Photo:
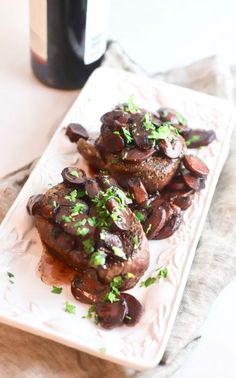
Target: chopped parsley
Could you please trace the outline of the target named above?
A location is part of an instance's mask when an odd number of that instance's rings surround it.
[[[198,135],[193,135],[191,138],[186,141],[186,145],[188,146],[192,143],[197,142],[202,138]]]
[[[133,273],[129,272],[128,271],[125,275],[126,280],[127,279],[131,279],[136,277],[135,276]]]
[[[76,189],[74,190],[64,197],[66,199],[72,202],[75,202],[77,198],[78,193]]]
[[[77,235],[80,236],[85,236],[89,233],[89,229],[86,227],[82,227],[84,228],[78,228],[76,232]]]
[[[170,126],[171,126],[170,122],[164,122],[160,127],[155,130],[152,130],[152,131],[148,137],[150,139],[156,140],[163,139],[167,139],[171,137],[171,131]]]
[[[124,259],[127,259],[125,254],[123,250],[121,248],[114,246],[113,245],[112,250],[115,255]]]
[[[61,217],[61,220],[65,222],[66,223],[72,222],[73,220],[72,216],[68,216],[64,215]]]
[[[127,101],[127,103],[124,103],[122,106],[124,112],[136,113],[140,111],[136,104],[135,105],[133,101],[134,97],[132,94],[132,97],[131,95]]]
[[[106,353],[106,348],[104,347],[100,347],[99,349],[99,353],[100,352],[104,354]]]
[[[136,248],[139,244],[139,239],[137,235],[133,236],[134,247],[135,246]]]
[[[111,162],[112,164],[116,164],[120,161],[117,159],[112,159]]]
[[[93,318],[95,311],[95,306],[93,305],[91,306],[90,306],[86,315],[82,316],[82,318],[91,319]]]
[[[80,198],[85,196],[86,194],[86,192],[84,191],[77,191],[77,198]]]
[[[94,251],[94,243],[92,239],[87,239],[82,242],[85,250],[88,253],[93,253]]]
[[[136,217],[141,223],[145,218],[144,214],[138,211],[136,211],[135,214]]]
[[[7,272],[8,280],[11,284],[14,284],[14,281],[11,279],[15,277],[13,273],[9,272]]]
[[[107,300],[112,303],[113,303],[120,300],[119,299],[118,297],[120,293],[119,289],[121,285],[123,280],[121,276],[115,276],[110,284],[110,288],[111,288],[109,292],[106,297],[106,301]]]
[[[113,132],[114,135],[120,135],[120,132],[116,130],[116,131]]]
[[[163,267],[165,268],[161,268],[157,269],[158,275],[158,277],[162,278],[166,278],[168,275],[168,271],[167,267]]]
[[[62,287],[53,286],[51,292],[55,294],[61,294],[62,292]]]
[[[91,265],[96,266],[101,266],[105,264],[106,260],[106,254],[101,250],[99,250],[95,252],[91,255],[90,261]]]
[[[115,211],[109,212],[106,206],[108,201],[112,199],[114,199],[117,203],[116,210],[123,210],[125,207],[127,200],[127,198],[123,191],[119,189],[113,187],[109,187],[106,191],[100,191],[92,200],[96,208],[96,211],[98,215],[98,219],[97,220],[98,226],[105,228],[109,228],[111,224],[112,220],[116,219],[117,215]]]
[[[87,208],[87,205],[80,202],[77,203],[73,206],[71,216],[73,216],[84,213]]]
[[[87,219],[88,224],[92,227],[96,226],[97,222],[97,221],[96,217],[91,217]]]
[[[160,278],[166,278],[168,275],[168,271],[167,267],[163,267],[165,268],[161,268],[157,269],[157,274],[156,276],[152,276],[148,277],[144,282],[143,280],[140,284],[140,287],[148,287],[153,284],[157,282]]]
[[[74,224],[74,228],[80,227],[85,225],[85,224],[87,220],[85,217],[84,219],[82,219],[78,221]]]
[[[141,282],[140,287],[147,287],[153,284],[157,281],[157,278],[155,277],[148,277],[146,280]]]
[[[149,224],[147,230],[146,229],[146,234],[151,230],[152,226],[152,224]]]
[[[76,306],[72,304],[70,304],[67,300],[65,303],[65,309],[64,307],[65,312],[69,313],[70,314],[76,314]]]
[[[125,315],[125,319],[130,320],[132,320],[132,317],[128,315]]]
[[[77,171],[76,170],[72,170],[70,173],[70,175],[74,176],[75,177],[79,177],[79,175]]]
[[[90,306],[86,315],[82,316],[82,318],[90,319],[92,318],[95,311],[95,306],[93,305],[94,306]]]
[[[155,127],[151,120],[152,120],[152,116],[151,113],[146,113],[143,118],[142,121],[142,122],[144,126],[147,131],[150,130],[155,130]]]
[[[133,141],[133,137],[132,137],[130,132],[127,128],[123,127],[122,126],[123,133],[125,137],[127,143],[129,144]]]

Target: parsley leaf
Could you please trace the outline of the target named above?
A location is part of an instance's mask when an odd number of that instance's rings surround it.
[[[168,271],[167,267],[163,267],[165,268],[161,268],[157,270],[158,274],[158,277],[162,278],[166,278],[168,275]]]
[[[152,118],[151,113],[146,113],[143,118],[142,121],[143,124],[146,130],[155,130],[155,127],[151,120],[152,120]]]
[[[143,221],[145,217],[144,214],[138,211],[136,211],[135,214],[136,218],[141,222]]]
[[[133,238],[134,246],[137,247],[139,243],[139,239],[137,235],[133,236]]]
[[[155,277],[148,277],[146,280],[141,282],[140,287],[147,287],[153,284],[157,281],[157,278]]]
[[[65,309],[64,307],[65,312],[72,314],[76,314],[76,306],[72,304],[70,304],[67,300],[65,303]]]
[[[120,300],[119,299],[117,296],[120,294],[119,288],[121,285],[123,280],[121,276],[115,276],[110,284],[110,288],[111,288],[110,292],[106,295],[106,300],[111,301],[109,302],[113,303]]]
[[[125,254],[123,250],[121,248],[114,246],[113,245],[112,250],[115,255],[124,259],[127,259]]]
[[[70,173],[70,175],[74,176],[75,177],[79,177],[79,175],[77,171],[76,170],[72,170]]]
[[[96,217],[91,217],[87,219],[89,225],[92,227],[96,226],[97,222],[97,221]]]
[[[77,203],[73,206],[71,216],[73,216],[84,213],[87,208],[87,205],[80,202]]]
[[[7,274],[9,278],[13,278],[14,276],[14,274],[10,272],[7,272]]]
[[[127,128],[123,127],[122,126],[123,133],[125,137],[127,143],[129,144],[133,141],[133,137],[132,137],[130,132]]]
[[[53,286],[51,292],[57,294],[61,294],[62,292],[62,287]]]
[[[152,276],[148,277],[144,282],[143,280],[140,284],[140,287],[148,287],[153,284],[157,282],[160,278],[166,278],[168,275],[168,271],[167,267],[163,267],[165,268],[161,268],[157,269],[157,274],[156,276]]]
[[[82,242],[85,250],[87,253],[91,253],[94,252],[94,243],[92,239],[87,239]]]
[[[77,194],[78,194],[76,189],[74,190],[64,197],[66,199],[67,199],[72,202],[75,202],[77,198]]]
[[[201,138],[199,135],[193,135],[191,138],[186,141],[186,145],[188,146],[192,143],[199,141]]]
[[[63,215],[61,218],[61,220],[65,222],[66,223],[72,222],[73,221],[72,216],[67,216]]]
[[[135,276],[133,273],[129,272],[128,271],[125,275],[126,280],[127,279],[131,279],[136,277]]]
[[[137,104],[136,106],[133,101],[134,97],[132,94],[132,97],[131,95],[127,101],[127,103],[124,103],[122,106],[124,112],[126,112],[135,113],[140,111],[138,107],[137,108]]]
[[[99,352],[103,353],[104,355],[106,352],[106,348],[105,347],[101,347],[100,349],[99,347]]]
[[[82,227],[84,228],[78,228],[76,232],[77,235],[80,236],[85,236],[89,233],[89,229],[86,227]]]
[[[91,265],[95,266],[99,266],[104,265],[106,261],[106,257],[105,253],[101,250],[99,250],[95,252],[91,255],[90,261]]]
[[[93,305],[91,306],[90,306],[86,315],[82,316],[82,318],[90,319],[94,316],[95,310],[95,306]]]

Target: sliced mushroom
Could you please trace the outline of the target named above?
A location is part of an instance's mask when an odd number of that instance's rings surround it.
[[[140,204],[146,202],[148,199],[148,194],[140,178],[138,177],[133,177],[129,179],[128,184],[128,189],[131,194],[133,194],[135,200],[137,204]]]
[[[109,291],[109,286],[103,284],[99,281],[98,276],[96,270],[91,268],[86,270],[82,272],[77,272],[76,276],[71,283],[71,290],[74,297],[82,303],[91,304],[97,303],[104,300],[106,296]]]
[[[64,168],[61,174],[65,183],[71,185],[80,185],[85,183],[86,179],[86,174],[83,170],[76,167],[67,167],[65,168]]]
[[[89,136],[86,130],[81,124],[76,123],[72,123],[68,125],[66,129],[66,134],[70,140],[72,142],[76,142],[81,138],[87,140]]]
[[[185,167],[186,168],[194,174],[198,176],[207,176],[209,172],[209,170],[205,163],[202,161],[197,157],[193,155],[185,155],[183,159],[183,163]]]

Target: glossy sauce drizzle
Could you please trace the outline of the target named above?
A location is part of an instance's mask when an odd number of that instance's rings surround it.
[[[49,252],[49,248],[45,246],[41,256],[38,266],[38,270],[41,280],[45,283],[49,285],[66,285],[70,284],[76,273],[76,271],[68,266],[67,264]]]

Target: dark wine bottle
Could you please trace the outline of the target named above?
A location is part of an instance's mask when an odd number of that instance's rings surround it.
[[[93,70],[100,65],[106,48],[106,31],[108,4],[108,0],[30,0],[30,33],[31,63],[34,74],[43,83],[51,87],[65,89],[72,89],[81,88]]]

